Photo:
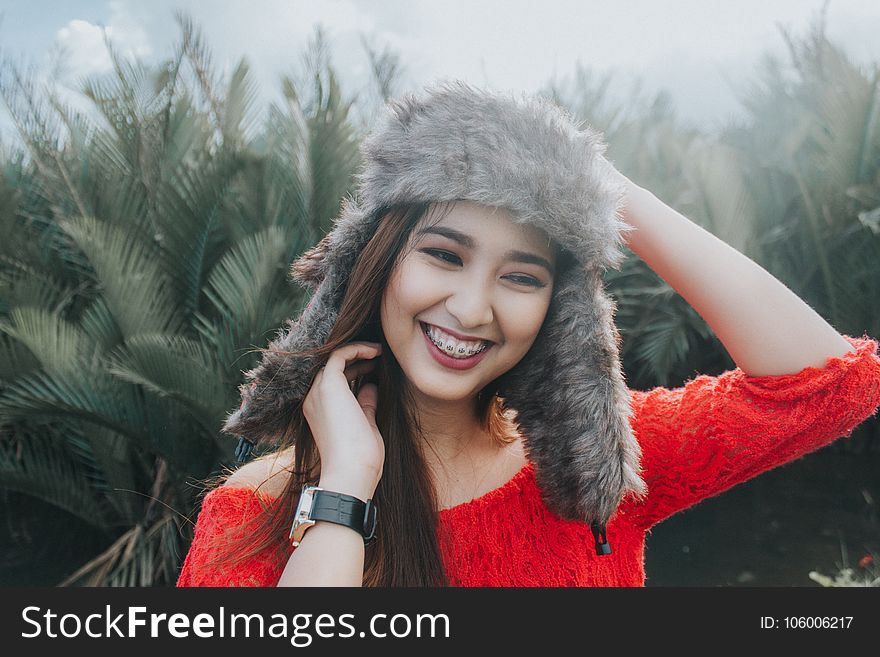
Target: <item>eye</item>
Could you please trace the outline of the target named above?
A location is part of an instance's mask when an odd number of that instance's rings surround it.
[[[449,264],[460,264],[460,258],[452,253],[446,251],[435,249],[422,249],[423,252]],[[511,275],[507,277],[518,284],[538,288],[543,288],[547,285],[534,277],[522,275]]]
[[[537,288],[543,288],[547,286],[536,278],[528,276],[513,275],[509,277],[512,279],[519,279],[518,282],[522,282],[522,284],[528,285]]]
[[[445,262],[452,264],[458,264],[460,261],[456,255],[449,252],[435,249],[424,249],[423,252],[433,256]]]

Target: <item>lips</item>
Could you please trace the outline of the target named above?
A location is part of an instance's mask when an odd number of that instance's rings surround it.
[[[470,357],[461,359],[453,358],[440,349],[430,338],[424,329],[421,332],[429,352],[436,362],[449,369],[458,370],[467,370],[476,366],[494,346],[494,343],[490,343],[487,347]]]

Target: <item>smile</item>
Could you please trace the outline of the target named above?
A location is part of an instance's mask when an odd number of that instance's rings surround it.
[[[422,331],[429,351],[436,361],[447,368],[460,370],[469,369],[479,363],[494,344],[487,341],[462,341],[452,337],[433,326],[421,322]]]

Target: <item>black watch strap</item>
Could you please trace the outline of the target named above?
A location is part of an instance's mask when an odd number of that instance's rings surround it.
[[[368,499],[366,503],[355,497],[345,494],[324,490],[319,490],[314,493],[312,508],[309,517],[316,521],[320,520],[331,522],[352,528],[363,536],[365,544],[372,542],[376,535],[377,516],[376,507],[372,500]]]

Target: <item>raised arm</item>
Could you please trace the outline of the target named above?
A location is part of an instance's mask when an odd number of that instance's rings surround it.
[[[650,492],[644,502],[624,504],[623,509],[639,525],[648,528],[678,511],[847,435],[880,406],[880,360],[875,339],[842,336],[801,299],[759,265],[659,200],[656,196],[621,176],[627,188],[626,205],[621,218],[636,229],[624,235],[629,247],[693,306],[712,328],[738,366],[716,377],[701,375],[677,389],[655,388],[649,391],[633,391],[631,423],[642,448],[643,476]]]
[[[621,218],[636,229],[624,235],[627,245],[695,309],[713,330],[739,368],[750,376],[795,374],[807,366],[822,368],[830,356],[841,356],[852,349],[851,345],[827,322],[781,282],[752,260],[659,200],[655,195],[620,175],[627,188],[626,205]]]

